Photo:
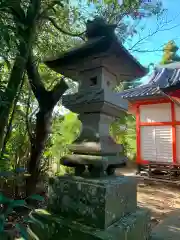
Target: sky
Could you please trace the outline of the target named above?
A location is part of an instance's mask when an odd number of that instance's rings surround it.
[[[132,53],[138,60],[141,64],[147,67],[150,63],[158,64],[161,60],[162,56],[162,51],[159,51],[160,50],[162,50],[163,45],[167,43],[170,40],[175,40],[176,44],[180,47],[180,7],[179,9],[180,4],[180,0],[162,0],[164,9],[167,9],[166,13],[163,15],[161,21],[158,22],[159,26],[159,31],[157,31],[157,33],[152,35],[151,37],[146,37],[148,36],[150,32],[154,33],[157,29],[157,22],[155,17],[152,17],[148,19],[141,23],[141,27],[143,24],[145,27],[143,31],[138,31],[142,34],[136,36],[132,38],[131,42],[125,44],[126,48],[128,49],[139,41],[139,39],[146,38],[146,39],[136,46],[138,47],[134,49],[136,50],[141,50],[145,52],[140,52],[132,51]],[[148,81],[149,76],[145,76],[142,80],[144,84]],[[67,111],[64,107],[60,110],[63,114],[67,113]],[[148,52],[148,51],[152,51],[153,52]],[[155,50],[159,50],[157,51],[153,51]],[[156,0],[151,0],[154,1]]]
[[[151,17],[147,19],[142,20],[138,28],[139,29],[138,34],[131,39],[125,43],[125,48],[129,49],[136,44],[137,44],[131,52],[143,66],[147,67],[147,66],[152,63],[157,66],[160,62],[163,54],[162,49],[164,45],[170,40],[174,40],[180,48],[180,10],[179,6],[180,0],[162,0],[163,6],[166,10],[162,16],[157,22],[157,17]],[[152,72],[152,69],[146,76],[141,79],[144,85],[148,82],[149,76]],[[151,0],[153,4],[153,2],[158,0]],[[141,29],[142,25],[144,28],[143,30]],[[180,55],[180,50],[178,52]],[[141,1],[147,1],[143,0]]]
[[[146,51],[147,49],[147,52],[135,52],[133,51],[132,53],[142,64],[146,66],[152,63],[158,64],[160,61],[162,57],[162,53],[163,52],[159,51],[165,43],[166,43],[170,40],[175,40],[176,44],[180,47],[180,7],[179,9],[180,4],[180,0],[162,0],[164,9],[167,9],[167,12],[163,14],[162,19],[159,23],[159,28],[155,17],[152,17],[142,23],[145,27],[145,29],[139,32],[141,32],[140,37],[138,36],[134,37],[132,41],[132,45],[133,45],[140,39],[144,38],[149,35],[150,31],[152,33],[159,29],[156,34],[152,34],[154,35],[145,39],[147,40],[142,41],[140,45],[138,45],[137,50],[141,50]],[[153,50],[158,50],[157,52]],[[148,51],[152,51],[153,52],[148,52]],[[128,47],[128,43],[126,46]]]
[[[130,39],[131,41],[126,42],[125,46],[128,50],[135,44],[139,41],[139,39],[145,38],[145,40],[140,42],[134,49],[131,53],[139,60],[141,64],[147,66],[151,63],[158,64],[162,57],[162,46],[170,40],[175,40],[176,44],[180,46],[180,7],[179,9],[180,4],[180,0],[141,0],[143,4],[148,4],[153,5],[157,3],[158,1],[162,1],[163,7],[166,11],[164,13],[158,21],[156,17],[152,17],[146,18],[140,21],[139,29],[138,34],[134,36]],[[88,11],[89,18],[94,10],[93,4],[86,9],[85,15]],[[73,5],[76,5],[80,0],[72,0]],[[147,37],[150,33],[154,33],[151,37]],[[119,4],[123,2],[123,0],[118,0]],[[137,52],[139,49],[145,52]],[[142,25],[144,28],[143,32],[141,29]],[[157,28],[160,29],[156,32]],[[157,49],[159,51],[153,51]],[[82,3],[85,1],[81,0]],[[151,51],[153,52],[146,52]]]
[[[140,63],[146,67],[151,63],[155,64],[155,65],[160,63],[162,56],[162,49],[164,45],[170,40],[174,40],[180,48],[180,7],[179,9],[180,4],[180,0],[162,0],[163,8],[166,10],[159,20],[157,22],[157,17],[154,16],[141,20],[139,26],[137,30],[138,34],[125,43],[125,46],[128,50],[138,42],[139,44],[136,45],[131,52],[137,59]],[[141,0],[143,4],[156,4],[158,0]],[[93,11],[93,6],[87,9],[90,15],[92,9]],[[145,77],[143,81],[147,79],[149,77]],[[145,39],[144,40],[139,42],[140,39]],[[119,0],[120,3],[124,0]],[[77,1],[79,0],[75,0],[75,2]],[[145,28],[142,30],[141,28]],[[150,37],[150,33],[152,36]],[[180,55],[180,50],[179,53]]]

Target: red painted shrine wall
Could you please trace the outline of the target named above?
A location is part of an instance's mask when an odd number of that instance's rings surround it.
[[[142,150],[141,148],[142,144],[141,134],[141,130],[143,126],[171,126],[172,128],[172,144],[172,163],[167,162],[167,163],[172,164],[178,164],[177,161],[177,154],[176,143],[177,139],[176,134],[176,127],[180,125],[180,121],[176,120],[175,111],[175,104],[170,99],[166,99],[162,98],[164,99],[151,100],[137,101],[135,103],[131,103],[129,107],[129,110],[130,112],[135,114],[136,116],[136,135],[137,153],[137,157],[136,159],[137,163],[142,164],[148,164],[150,160],[144,159],[143,159],[141,155]],[[156,122],[142,122],[140,119],[140,110],[141,106],[150,105],[155,106],[152,104],[159,104],[161,103],[170,103],[171,109],[171,119],[170,121],[162,122],[164,121]]]

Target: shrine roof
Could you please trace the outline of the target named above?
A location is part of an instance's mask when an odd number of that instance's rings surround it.
[[[175,90],[180,88],[180,63],[176,62],[170,64],[157,66],[153,73],[150,77],[148,83],[146,84],[141,85],[135,88],[129,89],[124,91],[120,94],[122,98],[129,100],[138,100],[147,98],[152,97],[156,97],[163,96],[163,92],[167,92]]]

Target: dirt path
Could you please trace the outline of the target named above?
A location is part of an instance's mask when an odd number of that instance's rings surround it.
[[[170,211],[177,209],[180,209],[180,190],[170,187],[166,187],[161,184],[155,185],[139,184],[138,189],[138,205],[142,207],[144,207],[150,209],[152,218],[152,224],[155,225],[164,219]]]
[[[152,227],[157,224],[161,221],[172,211],[178,209],[180,209],[180,188],[178,189],[177,187],[175,188],[162,183],[154,184],[145,184],[141,183],[139,184],[138,185],[138,193],[137,191],[138,204],[139,206],[147,208],[151,211]],[[131,167],[125,168],[120,170],[120,173],[124,175],[135,175],[136,170],[135,170],[134,166],[129,166]]]

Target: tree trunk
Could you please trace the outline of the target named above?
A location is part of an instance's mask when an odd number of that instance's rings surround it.
[[[12,70],[10,78],[2,99],[0,107],[0,150],[2,149],[5,131],[5,129],[8,123],[8,120],[11,109],[15,98],[18,91],[19,91],[19,87],[21,83],[26,65],[26,60],[28,56],[28,55],[27,51],[25,51],[20,53],[20,56],[17,56],[15,60],[14,66]]]
[[[40,170],[41,164],[41,157],[47,140],[49,135],[51,125],[52,111],[52,110],[45,111],[41,110],[40,109],[36,116],[36,122],[35,139],[32,140],[31,147],[31,152],[30,157],[27,168],[30,175],[30,176],[27,180],[27,186],[26,184],[27,190],[26,192],[28,197],[30,195],[36,190],[36,185],[39,179]]]
[[[26,69],[26,66],[29,55],[29,53],[32,47],[33,41],[35,34],[36,21],[39,14],[40,8],[40,4],[41,0],[31,0],[28,11],[27,10],[29,16],[27,16],[27,18],[31,18],[31,22],[30,20],[29,25],[23,32],[21,28],[21,37],[20,39],[23,38],[20,42],[18,50],[18,53],[15,59],[14,65],[10,75],[9,81],[0,103],[0,152],[1,150],[3,145],[4,137],[5,132],[8,121],[9,115],[15,98],[18,92],[21,82],[23,78],[23,75]],[[32,14],[32,7],[35,10]],[[18,22],[17,24],[17,29],[18,27]]]
[[[41,163],[41,159],[42,155],[44,149],[50,132],[51,126],[52,114],[53,110],[57,103],[60,99],[63,94],[68,88],[67,84],[65,82],[63,78],[61,81],[55,85],[55,87],[50,91],[46,90],[40,76],[36,65],[31,54],[27,63],[27,72],[30,84],[33,92],[38,102],[39,106],[39,111],[36,116],[36,124],[35,129],[34,136],[31,142],[31,151],[30,158],[28,164],[28,172],[30,175],[27,180],[26,184],[26,191],[27,197],[35,192],[37,183],[39,179]]]

